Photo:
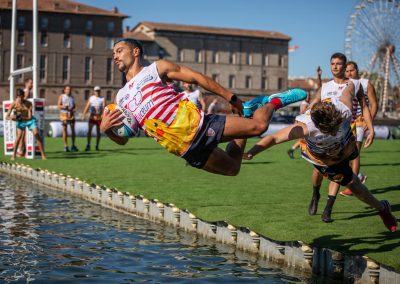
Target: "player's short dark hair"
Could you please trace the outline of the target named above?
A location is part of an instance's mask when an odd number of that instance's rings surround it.
[[[24,90],[23,90],[20,88],[19,87],[16,91],[16,95],[17,97],[20,96],[24,97],[25,93]]]
[[[347,62],[347,58],[343,53],[337,52],[333,54],[332,55],[330,60],[334,59],[335,58],[339,58],[345,65]]]
[[[357,71],[358,72],[359,71],[357,63],[353,61],[348,61],[346,64],[346,68],[348,65],[352,65]]]
[[[123,37],[116,40],[115,39],[114,46],[118,43],[123,42],[124,42],[128,45],[134,48],[138,48],[140,51],[140,57],[143,57],[143,46],[141,42],[140,41],[133,38],[127,38]]]
[[[29,77],[25,78],[24,82],[25,84],[30,81],[33,81],[33,79]]]
[[[335,136],[339,128],[341,123],[343,122],[343,118],[339,110],[337,110],[333,104],[328,102],[317,102],[311,109],[311,118],[314,124],[322,133],[331,135]]]

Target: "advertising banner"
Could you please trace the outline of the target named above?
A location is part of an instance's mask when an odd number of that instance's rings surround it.
[[[4,154],[10,156],[12,155],[16,136],[16,122],[12,120],[6,120],[6,115],[10,107],[11,107],[12,101],[3,101],[3,125],[4,145]]]

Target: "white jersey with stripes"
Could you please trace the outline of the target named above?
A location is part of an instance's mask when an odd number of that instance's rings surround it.
[[[354,121],[357,117],[362,116],[362,111],[361,106],[357,98],[356,98],[354,99],[353,100],[353,119]],[[359,81],[363,91],[365,99],[367,105],[369,105],[368,92],[368,84],[369,80],[364,78],[360,78]]]

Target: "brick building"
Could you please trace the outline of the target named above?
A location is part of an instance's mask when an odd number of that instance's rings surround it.
[[[70,85],[77,102],[78,109],[84,109],[85,99],[90,96],[95,85],[100,85],[102,89],[102,94],[109,100],[113,99],[115,92],[122,84],[122,77],[120,73],[114,66],[112,59],[113,40],[122,34],[122,22],[127,16],[118,12],[117,7],[110,11],[66,0],[38,0],[39,15],[38,20],[39,38],[38,47],[39,52],[38,59],[38,87],[39,97],[46,98],[46,105],[55,105],[64,85]],[[32,65],[32,0],[17,0],[16,69]],[[9,83],[11,32],[11,18],[12,0],[0,0],[0,100],[9,99]],[[22,87],[24,78],[33,76],[28,73],[16,78],[16,87]]]

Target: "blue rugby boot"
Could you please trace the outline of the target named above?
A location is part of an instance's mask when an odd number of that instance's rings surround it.
[[[259,108],[270,102],[270,97],[268,96],[261,95],[249,101],[247,101],[243,103],[243,113],[245,118],[249,118],[253,117],[254,112]]]
[[[304,100],[307,96],[307,92],[305,90],[298,88],[293,88],[295,89],[290,89],[284,92],[275,94],[269,96],[270,101],[275,98],[278,98],[282,104],[283,105],[279,107],[284,107],[290,104],[300,101]]]

